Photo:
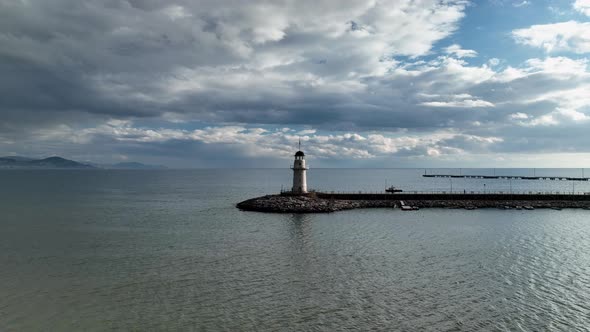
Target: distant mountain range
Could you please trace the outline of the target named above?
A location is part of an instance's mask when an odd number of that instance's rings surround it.
[[[84,163],[66,159],[58,156],[41,159],[37,159],[19,156],[8,156],[4,157],[0,157],[0,169],[102,169],[166,169],[162,166],[148,165],[136,162],[128,162],[113,164],[98,164]]]
[[[91,169],[96,167],[90,165],[77,162],[59,157],[52,157],[41,159],[34,159],[25,157],[17,156],[8,156],[6,157],[0,157],[0,168],[49,168],[53,169],[57,168],[76,169]]]

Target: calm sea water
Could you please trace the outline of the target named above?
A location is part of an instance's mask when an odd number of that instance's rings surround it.
[[[543,210],[527,211],[486,209],[471,211],[436,209],[406,212],[390,209],[353,210],[331,214],[280,215],[238,211],[233,204],[245,199],[280,190],[281,184],[288,185],[292,174],[287,170],[104,171],[0,171],[0,331],[79,331],[130,330],[269,331],[402,330],[406,331],[541,330],[587,331],[590,327],[590,210]],[[340,170],[312,169],[309,173],[310,187],[327,190],[382,190],[386,182],[410,190],[448,190],[450,180],[422,178],[423,170]],[[572,191],[572,183],[543,181],[453,180],[454,190],[493,190],[554,191]],[[581,170],[536,170],[537,175],[581,175]],[[504,174],[532,174],[533,170],[495,170]],[[575,191],[590,191],[590,183],[576,184]],[[461,170],[470,173],[494,172],[490,170]],[[435,170],[442,173],[460,170]]]

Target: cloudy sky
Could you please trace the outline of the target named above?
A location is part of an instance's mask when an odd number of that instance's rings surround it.
[[[100,162],[139,161],[177,167],[286,167],[300,139],[313,167],[589,167],[590,155],[590,0],[394,0],[390,1],[314,0],[254,1],[210,0],[0,0],[0,155],[50,156],[57,155],[78,160]]]

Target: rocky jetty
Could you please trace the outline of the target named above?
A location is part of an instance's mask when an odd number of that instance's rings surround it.
[[[380,199],[335,199],[319,198],[314,195],[301,196],[291,195],[268,195],[239,202],[237,206],[240,210],[281,213],[326,213],[359,208],[392,208],[401,206],[400,201],[393,199],[384,200]],[[570,208],[577,208],[590,209],[590,201],[554,200],[503,200],[459,199],[438,200],[421,199],[417,200],[404,200],[403,205],[419,208],[437,208],[464,209],[489,208],[529,210],[547,208],[555,209]]]
[[[416,206],[420,208],[442,208],[459,209],[488,208],[511,209],[552,209],[575,208],[590,209],[590,201],[553,200],[405,200],[406,205]]]
[[[265,212],[286,213],[327,213],[358,208],[395,207],[397,202],[389,200],[336,200],[324,199],[311,196],[294,196],[269,195],[251,199],[238,203],[237,206],[240,210]]]

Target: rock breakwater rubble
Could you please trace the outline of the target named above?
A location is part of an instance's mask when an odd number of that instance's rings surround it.
[[[251,199],[238,203],[237,206],[240,209],[250,211],[286,213],[326,213],[359,208],[392,208],[396,206],[396,201],[388,200],[336,200],[324,199],[306,196],[293,196],[267,195],[260,197]]]
[[[394,208],[400,206],[400,202],[394,199],[384,200],[352,200],[319,198],[312,196],[268,195],[251,199],[238,203],[237,207],[242,210],[251,211],[282,213],[327,213],[345,210],[364,208]],[[443,200],[405,200],[403,204],[420,208],[438,208],[461,209],[489,208],[510,209],[521,209],[526,206],[526,210],[548,208],[554,209],[571,208],[575,208],[590,209],[590,201],[552,200],[471,200],[463,199],[459,200],[455,199]]]

